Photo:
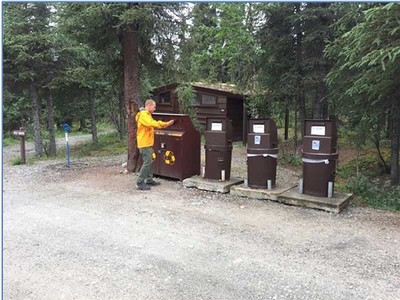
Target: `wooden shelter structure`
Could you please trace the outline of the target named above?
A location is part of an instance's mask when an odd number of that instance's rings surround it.
[[[233,141],[245,141],[247,133],[247,113],[244,104],[244,96],[236,92],[235,85],[227,84],[208,84],[196,82],[190,84],[195,92],[195,96],[192,102],[196,110],[198,119],[201,125],[205,126],[207,117],[218,118],[227,118],[232,121],[233,137]],[[156,88],[152,92],[152,97],[157,103],[157,112],[164,113],[180,113],[178,97],[176,90],[180,83],[174,83]]]

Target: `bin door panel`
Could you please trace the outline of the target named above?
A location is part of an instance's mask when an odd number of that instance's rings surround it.
[[[162,140],[161,149],[159,156],[160,156],[160,175],[163,176],[180,179],[181,178],[182,162],[183,158],[181,154],[181,137],[168,136],[164,136]]]
[[[276,141],[273,145],[272,143],[271,136],[268,134],[252,134],[252,133],[248,135],[248,148],[257,149],[268,149],[275,148],[276,146]]]

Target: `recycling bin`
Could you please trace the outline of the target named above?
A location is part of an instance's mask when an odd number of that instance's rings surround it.
[[[200,174],[200,151],[201,149],[200,134],[195,128],[189,115],[185,114],[155,113],[152,115],[155,120],[168,121],[174,119],[174,124],[169,127],[161,129],[155,129],[154,148],[155,157],[152,166],[153,174],[156,175],[182,180],[189,177]]]
[[[225,181],[230,181],[232,150],[232,125],[230,120],[226,118],[207,118],[206,122],[205,141],[205,167],[204,178]]]
[[[248,143],[247,152],[247,164],[248,186],[255,188],[271,188],[275,186],[276,182],[277,158],[278,150],[277,129],[274,120],[267,118],[269,119],[249,119],[249,130],[247,142]]]
[[[336,120],[332,118],[328,120],[305,120],[302,155],[303,165],[303,183],[302,190],[304,194],[320,197],[332,197],[333,193],[335,176],[336,164],[338,158],[337,141],[337,135]]]

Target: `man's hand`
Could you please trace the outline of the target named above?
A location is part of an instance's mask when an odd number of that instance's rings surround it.
[[[168,123],[168,126],[171,126],[174,122],[174,120],[170,120]]]

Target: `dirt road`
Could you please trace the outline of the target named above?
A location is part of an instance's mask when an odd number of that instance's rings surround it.
[[[73,160],[71,169],[65,169],[63,161],[45,161],[33,165],[11,166],[5,159],[3,184],[4,256],[4,299],[292,299],[400,299],[400,214],[350,206],[339,215],[266,201],[253,200],[184,188],[180,182],[161,179],[162,185],[147,192],[137,191],[134,187],[135,175],[124,175],[119,172],[126,156]],[[234,151],[234,164],[243,163],[241,149]],[[284,178],[289,173],[279,168],[278,178]]]

